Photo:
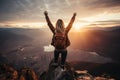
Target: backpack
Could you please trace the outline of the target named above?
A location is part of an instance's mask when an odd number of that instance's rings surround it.
[[[66,45],[66,37],[65,33],[60,33],[56,32],[54,36],[54,45],[56,49],[64,49]]]

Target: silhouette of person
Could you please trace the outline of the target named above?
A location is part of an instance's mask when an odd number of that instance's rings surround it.
[[[46,20],[47,23],[49,27],[53,34],[53,36],[51,44],[52,45],[55,47],[54,54],[54,64],[53,65],[57,66],[58,64],[58,60],[60,52],[61,54],[61,68],[65,69],[64,68],[64,65],[66,60],[67,52],[67,47],[70,46],[70,41],[68,37],[68,33],[70,30],[72,26],[76,16],[76,13],[73,14],[73,16],[70,21],[67,27],[65,29],[64,23],[62,19],[58,19],[56,23],[56,27],[53,26],[48,16],[48,12],[46,10],[44,13]],[[66,37],[65,42],[66,42],[63,48],[60,48],[60,49],[55,46],[55,35],[57,32],[60,33],[64,33],[65,37]]]

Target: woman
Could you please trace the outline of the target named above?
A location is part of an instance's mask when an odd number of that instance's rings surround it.
[[[75,19],[76,13],[73,14],[73,16],[70,21],[67,27],[65,29],[64,22],[63,23],[62,19],[58,19],[56,23],[56,27],[53,26],[48,16],[47,10],[46,12],[45,10],[44,14],[48,25],[53,34],[53,36],[51,44],[52,45],[55,47],[54,54],[54,64],[52,64],[57,66],[58,64],[58,60],[60,52],[61,54],[61,66],[64,70],[64,64],[66,60],[67,52],[67,47],[70,46],[70,42],[68,37],[68,33],[70,30],[72,26]]]

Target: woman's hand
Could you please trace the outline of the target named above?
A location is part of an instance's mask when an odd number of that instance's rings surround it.
[[[48,12],[46,11],[44,11],[44,15],[48,15]]]

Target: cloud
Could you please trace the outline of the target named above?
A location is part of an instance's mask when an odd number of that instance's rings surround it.
[[[19,0],[0,0],[0,22],[8,22],[12,21],[21,22],[36,22],[45,21],[43,13],[46,9],[48,11],[51,19],[52,19],[55,23],[56,19],[61,18],[65,20],[67,22],[71,17],[73,13],[73,12],[77,12],[77,18],[81,18],[88,17],[103,13],[103,12],[114,13],[118,13],[120,10],[120,1],[118,0],[86,0],[53,0],[55,1],[51,0]]]
[[[116,25],[116,22],[112,22],[106,23],[108,22],[100,22],[101,18],[106,19],[108,20],[106,21],[115,21],[117,17],[117,20],[120,20],[120,4],[119,6],[120,2],[119,0],[85,0],[51,0],[0,0],[0,24],[8,25],[11,26],[7,23],[15,24],[13,23],[32,23],[45,22],[45,20],[43,12],[46,10],[48,11],[50,19],[53,23],[55,23],[57,19],[61,18],[66,23],[68,23],[70,20],[74,12],[77,12],[76,23],[84,24],[84,22],[87,26],[91,26],[87,24],[94,24],[98,26],[100,25],[98,24],[106,24],[104,25],[102,25],[103,27],[107,25],[107,26],[112,23],[112,25],[110,25],[111,26],[119,25],[119,21]],[[94,21],[94,23],[89,23],[88,21],[82,22],[81,22],[83,18],[88,18],[91,17],[95,17],[97,21]],[[108,13],[106,15],[102,16],[100,18],[96,16],[104,13]],[[110,15],[112,14],[114,16],[108,16],[110,13]],[[93,19],[88,19],[91,20]],[[34,26],[33,24],[32,26]]]
[[[120,7],[119,3],[120,5],[120,1],[118,0],[95,0],[93,3],[96,5],[98,5],[98,7]]]
[[[52,52],[54,49],[54,47],[50,45],[46,46],[44,46],[44,52]]]
[[[21,21],[31,21],[29,20],[34,21],[39,19],[36,18],[40,15],[37,15],[41,12],[41,8],[42,10],[44,3],[43,5],[41,0],[41,3],[39,0],[35,0],[34,2],[30,0],[1,0],[0,3],[0,17],[1,17],[0,21],[12,21],[16,20]],[[38,4],[39,3],[41,4]],[[40,20],[40,17],[39,18]]]

